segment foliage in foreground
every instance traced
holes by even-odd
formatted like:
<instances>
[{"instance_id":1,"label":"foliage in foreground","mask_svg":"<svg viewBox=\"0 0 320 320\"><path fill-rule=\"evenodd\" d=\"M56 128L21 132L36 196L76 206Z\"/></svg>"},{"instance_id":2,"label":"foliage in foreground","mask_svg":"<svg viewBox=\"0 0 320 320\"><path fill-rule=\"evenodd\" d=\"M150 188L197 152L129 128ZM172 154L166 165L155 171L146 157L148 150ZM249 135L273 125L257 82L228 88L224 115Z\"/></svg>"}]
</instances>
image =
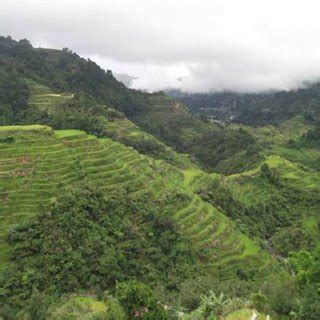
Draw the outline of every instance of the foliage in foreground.
<instances>
[{"instance_id":1,"label":"foliage in foreground","mask_svg":"<svg viewBox=\"0 0 320 320\"><path fill-rule=\"evenodd\" d=\"M188 241L179 234L173 221L165 215L160 213L156 206L144 197L130 197L122 190L117 190L113 193L106 195L93 187L86 187L72 192L59 198L53 206L50 212L44 213L28 223L17 228L10 233L8 240L12 247L12 266L1 275L1 310L9 310L17 310L23 308L32 297L35 290L48 296L60 296L67 293L80 292L84 290L98 293L114 288L117 281L125 281L136 278L151 284L160 283L173 289L185 278L192 274L196 274L194 257L188 246Z\"/></svg>"}]
</instances>

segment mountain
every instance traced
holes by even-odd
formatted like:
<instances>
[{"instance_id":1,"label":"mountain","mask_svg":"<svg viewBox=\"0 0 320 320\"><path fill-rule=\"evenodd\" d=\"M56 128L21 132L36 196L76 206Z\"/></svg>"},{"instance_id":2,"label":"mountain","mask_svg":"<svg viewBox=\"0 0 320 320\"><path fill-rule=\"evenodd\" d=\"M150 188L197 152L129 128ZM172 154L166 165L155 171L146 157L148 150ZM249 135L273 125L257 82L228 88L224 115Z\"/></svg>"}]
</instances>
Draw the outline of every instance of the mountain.
<instances>
[{"instance_id":1,"label":"mountain","mask_svg":"<svg viewBox=\"0 0 320 320\"><path fill-rule=\"evenodd\" d=\"M57 50L33 48L27 40L16 41L2 37L0 41L0 183L0 318L8 319L206 319L213 316L222 319L237 319L248 316L254 308L261 314L271 314L272 319L288 319L294 315L299 319L318 319L320 301L317 288L319 284L319 267L320 147L316 85L308 91L257 96L256 106L252 95L243 98L258 115L255 122L240 107L247 120L236 117L231 122L220 116L217 121L196 108L191 111L181 102L185 97L176 92L173 99L163 92L147 93L129 89L115 78L110 70L106 72L93 62L80 57L69 49ZM239 95L225 93L215 97L216 104L224 100L226 113L235 111L230 106ZM259 115L261 102L270 104L272 118L264 124ZM280 105L291 98L294 112L288 112Z\"/></svg>"},{"instance_id":2,"label":"mountain","mask_svg":"<svg viewBox=\"0 0 320 320\"><path fill-rule=\"evenodd\" d=\"M312 119L318 116L320 112L320 83L309 83L302 88L292 91L284 91L264 93L240 93L228 92L201 94L189 94L174 90L168 91L169 95L180 101L188 106L192 112L226 122L241 123L256 126L261 126L271 124L278 124L295 116L300 115L304 115Z\"/></svg>"},{"instance_id":3,"label":"mountain","mask_svg":"<svg viewBox=\"0 0 320 320\"><path fill-rule=\"evenodd\" d=\"M240 164L235 170L243 170L247 168L247 161L240 156L249 148L254 159L259 157L258 151L253 152L255 143L253 137L248 137L248 133L231 130L225 131L219 126L209 124L192 115L185 106L171 99L162 92L150 94L128 89L114 78L111 71L104 71L92 61L83 59L68 49L62 51L46 49L35 49L25 40L17 42L9 38L0 38L0 63L2 67L2 82L7 84L9 79L13 86L23 86L24 90L18 90L22 104L17 112L10 110L16 107L12 104L11 109L2 111L3 124L17 124L21 123L28 124L38 123L47 124L57 129L64 128L74 128L74 117L71 124L67 124L69 117L63 116L63 125L57 117L61 118L63 113L68 113L70 104L80 107L83 114L89 110L86 106L90 105L90 114L81 119L82 124L79 128L96 134L97 126L89 128L90 124L84 124L84 122L95 122L99 121L93 115L92 108L96 116L105 114L103 108L108 107L121 112L132 122L143 130L155 136L180 152L188 153L207 170L211 171L215 169L219 171L229 173L223 162L237 155ZM75 98L65 101L65 106L58 108L52 108L50 114L43 107L40 114L34 103L30 106L27 102L28 98L35 99L43 94L47 94L51 104L55 103L52 94L72 97ZM9 98L4 91L3 103L7 103ZM64 101L56 99L58 104ZM207 149L211 155L207 157Z\"/></svg>"}]
</instances>

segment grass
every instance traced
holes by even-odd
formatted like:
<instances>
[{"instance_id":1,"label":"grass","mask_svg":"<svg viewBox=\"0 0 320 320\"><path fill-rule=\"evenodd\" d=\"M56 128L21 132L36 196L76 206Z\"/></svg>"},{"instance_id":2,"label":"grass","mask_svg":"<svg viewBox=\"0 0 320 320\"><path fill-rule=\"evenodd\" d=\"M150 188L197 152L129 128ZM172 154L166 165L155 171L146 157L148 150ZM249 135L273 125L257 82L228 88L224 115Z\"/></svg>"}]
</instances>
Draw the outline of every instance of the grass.
<instances>
[{"instance_id":1,"label":"grass","mask_svg":"<svg viewBox=\"0 0 320 320\"><path fill-rule=\"evenodd\" d=\"M42 111L46 111L50 113L54 112L56 107L66 102L75 96L71 93L55 93L51 91L51 89L43 85L39 84L34 81L29 79L24 79L29 88L31 93L29 99L28 103L29 105L37 108Z\"/></svg>"},{"instance_id":2,"label":"grass","mask_svg":"<svg viewBox=\"0 0 320 320\"><path fill-rule=\"evenodd\" d=\"M34 124L36 125L32 125L20 126L22 125L16 126L0 126L0 133L14 132L17 131L29 131L27 132L34 131L42 131L51 132L53 131L50 127L42 125L40 125Z\"/></svg>"},{"instance_id":3,"label":"grass","mask_svg":"<svg viewBox=\"0 0 320 320\"><path fill-rule=\"evenodd\" d=\"M236 311L228 315L224 318L222 319L227 320L250 320L253 314L253 311L250 309L243 309ZM256 313L258 316L257 320L264 320L268 317L266 315L256 312ZM270 320L272 319L271 317Z\"/></svg>"},{"instance_id":4,"label":"grass","mask_svg":"<svg viewBox=\"0 0 320 320\"><path fill-rule=\"evenodd\" d=\"M57 319L61 318L66 319L101 319L108 318L108 306L104 303L100 301L93 297L87 296L72 296L67 299L61 299L60 303L54 307L50 310L53 314L53 318Z\"/></svg>"},{"instance_id":5,"label":"grass","mask_svg":"<svg viewBox=\"0 0 320 320\"><path fill-rule=\"evenodd\" d=\"M309 149L305 152L301 150L291 149L285 146L294 128L292 124L283 125L286 131L274 149L265 153L265 159L254 168L244 172L225 177L215 174L210 175L211 181L218 179L225 188L231 192L232 198L238 202L250 215L251 211L256 216L264 208L271 206L275 211L274 216L269 216L275 226L279 224L277 228L265 237L277 237L281 232L284 222L287 230L299 229L312 238L315 246L320 242L317 213L320 201L320 175L318 170L307 164L312 163L310 155L313 154L313 164L320 155L320 150ZM261 269L270 268L270 261L260 250L259 246L247 237L241 234L231 236L224 230L219 238L224 240L223 252L217 262L212 265L221 267L224 263L234 264L234 270L237 264L236 259L242 260L246 257L261 257L255 263L261 264ZM185 181L194 192L205 188L210 182L207 175L200 170L189 169L184 171ZM274 184L262 178L260 168L265 162L278 177L280 183ZM208 233L201 243L210 243ZM223 271L224 277L227 273L228 266ZM263 220L256 222L263 225ZM257 223L252 220L252 224ZM286 238L282 236L285 242Z\"/></svg>"},{"instance_id":6,"label":"grass","mask_svg":"<svg viewBox=\"0 0 320 320\"><path fill-rule=\"evenodd\" d=\"M201 253L199 258L203 265L221 272L228 270L228 277L234 276L235 269L242 265L247 265L249 258L260 255L258 246L239 231L236 225L221 212L208 203L204 202L195 191L199 186L212 178L200 170L188 168L185 172L161 160L156 160L140 154L132 148L107 138L100 139L78 130L67 130L55 131L45 126L17 126L13 128L0 129L0 136L6 137L7 133L14 141L0 143L1 150L0 159L0 246L1 257L0 268L4 268L9 262L8 258L9 248L5 241L6 234L18 223L32 218L35 214L48 209L52 201L60 194L73 187L87 183L97 184L106 192L117 187L124 187L131 192L139 194L145 193L157 201L164 201L166 195L177 192L183 195L170 203L166 203L163 209L173 215L180 226L182 231L193 240L193 246Z\"/></svg>"},{"instance_id":7,"label":"grass","mask_svg":"<svg viewBox=\"0 0 320 320\"><path fill-rule=\"evenodd\" d=\"M194 169L189 169L184 171L184 185L185 189L192 193L190 195L191 200L189 205L176 213L177 218L183 226L183 230L193 238L196 246L205 253L202 259L205 259L212 267L217 269L220 273L224 274L224 278L232 277L232 274L236 268L230 268L230 264L237 264L240 260L240 265L249 258L254 257L259 257L259 263L266 264L266 260L269 260L267 256L260 255L260 249L258 245L251 240L245 235L239 232L235 224L225 217L221 212L211 205L203 202L200 196L194 194L201 186L206 184L212 179L220 178L220 176L215 174L211 175L206 174L200 170ZM229 277L225 271L224 271L228 269Z\"/></svg>"},{"instance_id":8,"label":"grass","mask_svg":"<svg viewBox=\"0 0 320 320\"><path fill-rule=\"evenodd\" d=\"M59 139L70 137L78 135L82 135L84 134L83 131L77 130L57 130L59 131L55 131L55 136Z\"/></svg>"},{"instance_id":9,"label":"grass","mask_svg":"<svg viewBox=\"0 0 320 320\"><path fill-rule=\"evenodd\" d=\"M285 241L280 245L283 249L296 250L305 249L310 250L320 244L319 227L319 220L318 216L320 200L320 148L301 146L296 147L288 142L298 140L312 127L305 123L302 117L296 117L277 126L269 126L257 128L246 127L258 139L258 143L261 147L263 158L253 169L240 173L224 177L214 174L210 175L212 179L219 179L224 187L231 192L232 197L246 210L248 216L252 215L256 218L265 208L275 210L272 214L267 212L269 218L264 214L264 219L270 220L268 227L273 223L277 228L265 235L271 243L274 236L276 241ZM202 178L201 173L194 170L188 170L185 174L185 179L195 191L206 187L208 181L206 177ZM242 237L239 246L232 247L235 253L238 249L238 257L243 253L255 253L251 256L255 259L260 256L255 251L259 248L252 246L251 238L246 244L246 239ZM291 229L293 234L299 230L313 240L311 242L305 241L301 247L291 248L288 244ZM265 162L278 178L278 184L272 183L262 178L260 168ZM259 261L262 269L270 268L270 261L267 257ZM227 260L232 264L234 254L229 257L227 253L219 259L219 264ZM287 237L281 234L281 230L286 230ZM256 221L259 228L263 221ZM231 242L227 237L226 242Z\"/></svg>"},{"instance_id":10,"label":"grass","mask_svg":"<svg viewBox=\"0 0 320 320\"><path fill-rule=\"evenodd\" d=\"M107 114L102 116L96 116L103 125L103 135L130 146L134 147L140 152L146 153L156 159L161 159L171 163L181 168L184 168L192 166L189 156L184 154L179 154L172 148L168 146L154 136L142 130L135 124L119 113L109 107L105 107ZM24 79L30 90L29 105L41 111L46 111L50 114L54 114L57 110L58 106L70 100L75 96L71 93L61 93L53 92L50 88L40 84L30 79ZM72 129L58 134L66 136L76 134ZM168 98L162 98L158 102L168 104L173 102ZM154 147L154 152L144 149L145 144L146 145ZM111 120L108 119L107 113L111 113ZM116 112L118 116L113 116ZM153 103L156 103L157 97Z\"/></svg>"},{"instance_id":11,"label":"grass","mask_svg":"<svg viewBox=\"0 0 320 320\"><path fill-rule=\"evenodd\" d=\"M309 130L312 126L306 124L302 116L298 116L284 122L277 126L271 125L260 127L253 127L241 125L244 128L249 131L252 135L256 137L261 145L265 148L272 148L275 146L283 145L287 143L291 139L298 139ZM233 125L232 128L239 128L239 125Z\"/></svg>"},{"instance_id":12,"label":"grass","mask_svg":"<svg viewBox=\"0 0 320 320\"><path fill-rule=\"evenodd\" d=\"M318 238L319 236L319 231L318 220L316 214L313 215L309 216L308 216L304 219L303 224L304 228L307 232L310 235L315 238Z\"/></svg>"}]
</instances>

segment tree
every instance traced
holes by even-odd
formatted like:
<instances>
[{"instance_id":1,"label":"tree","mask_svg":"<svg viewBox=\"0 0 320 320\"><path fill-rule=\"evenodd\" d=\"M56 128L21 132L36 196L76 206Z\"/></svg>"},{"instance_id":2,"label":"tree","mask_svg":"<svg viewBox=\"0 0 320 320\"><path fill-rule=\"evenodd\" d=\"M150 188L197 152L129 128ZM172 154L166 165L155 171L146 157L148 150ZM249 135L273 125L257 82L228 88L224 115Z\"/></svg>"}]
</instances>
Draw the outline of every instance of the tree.
<instances>
[{"instance_id":1,"label":"tree","mask_svg":"<svg viewBox=\"0 0 320 320\"><path fill-rule=\"evenodd\" d=\"M211 289L208 296L205 295L201 297L201 303L199 308L201 315L202 313L206 320L207 319L213 315L215 315L218 320L222 317L225 307L229 302L229 299L225 297L225 296L222 292L220 295L216 295Z\"/></svg>"},{"instance_id":2,"label":"tree","mask_svg":"<svg viewBox=\"0 0 320 320\"><path fill-rule=\"evenodd\" d=\"M262 178L271 183L278 183L279 179L275 172L273 172L267 163L263 163L260 169L261 175Z\"/></svg>"},{"instance_id":3,"label":"tree","mask_svg":"<svg viewBox=\"0 0 320 320\"><path fill-rule=\"evenodd\" d=\"M140 282L134 280L129 282L118 283L116 289L116 296L127 312L129 319L134 319L151 320L155 319L160 320L165 320L169 318L167 313L155 297L150 287Z\"/></svg>"}]
</instances>

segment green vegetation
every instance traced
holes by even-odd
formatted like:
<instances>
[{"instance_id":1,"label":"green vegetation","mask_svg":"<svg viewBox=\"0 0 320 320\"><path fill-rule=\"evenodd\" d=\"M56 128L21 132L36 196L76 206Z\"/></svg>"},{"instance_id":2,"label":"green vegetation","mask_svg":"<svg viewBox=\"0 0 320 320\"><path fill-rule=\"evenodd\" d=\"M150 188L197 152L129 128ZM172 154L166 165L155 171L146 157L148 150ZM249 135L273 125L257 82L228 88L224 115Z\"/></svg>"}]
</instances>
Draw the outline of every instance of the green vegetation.
<instances>
[{"instance_id":1,"label":"green vegetation","mask_svg":"<svg viewBox=\"0 0 320 320\"><path fill-rule=\"evenodd\" d=\"M1 191L2 195L1 262L4 281L2 294L6 305L10 300L14 310L25 305L24 299L32 299L34 287L41 292L46 288L45 296L58 295L101 287L97 292L114 287L116 281L137 278L153 285L161 284L168 291L177 291L180 284L197 274L205 273L223 280L240 278L253 279L271 271L257 267L264 260L263 265L274 264L269 256L256 244L238 230L235 224L214 207L202 200L200 196L194 193L192 184L193 178L200 170L183 172L169 164L140 155L133 149L106 138L98 139L78 130L67 130L55 131L45 126L17 126L0 130L1 146ZM95 197L90 190L71 191L89 183L99 186ZM136 220L145 231L135 241L132 227ZM113 217L109 226L102 222L110 209ZM97 252L102 250L96 264L90 252ZM100 218L87 216L87 212L104 213ZM117 233L109 239L105 227ZM110 246L116 239L121 240L117 249ZM108 259L102 259L104 249ZM130 229L130 243L126 238ZM82 234L81 225L85 226ZM71 251L65 252L67 246ZM62 276L67 272L69 277ZM56 238L61 240L58 245ZM80 245L84 240L85 246Z\"/></svg>"},{"instance_id":2,"label":"green vegetation","mask_svg":"<svg viewBox=\"0 0 320 320\"><path fill-rule=\"evenodd\" d=\"M124 311L118 313L116 318L110 311L111 308L114 308L114 306L107 306L104 302L96 300L94 297L76 296L70 298L64 302L60 302L61 305L52 308L52 310L48 312L47 319L63 319L67 320L72 319L79 319L83 320L88 319L115 319L124 320L125 318Z\"/></svg>"},{"instance_id":3,"label":"green vegetation","mask_svg":"<svg viewBox=\"0 0 320 320\"><path fill-rule=\"evenodd\" d=\"M27 103L29 94L28 89L24 82L15 75L13 74L8 74L0 71L0 125L4 125L14 123L19 119L22 118L27 107Z\"/></svg>"},{"instance_id":4,"label":"green vegetation","mask_svg":"<svg viewBox=\"0 0 320 320\"><path fill-rule=\"evenodd\" d=\"M319 115L320 89L320 82L314 83L306 83L304 87L297 90L265 93L242 93L228 92L201 94L186 94L179 92L169 92L169 94L188 106L193 112L203 117L220 121L246 124L254 126L277 125L298 115L303 115L308 121L312 121Z\"/></svg>"},{"instance_id":5,"label":"green vegetation","mask_svg":"<svg viewBox=\"0 0 320 320\"><path fill-rule=\"evenodd\" d=\"M165 309L159 304L150 287L136 281L131 281L127 283L118 283L116 290L116 295L118 299L122 304L126 306L126 312L129 319L134 319L139 318L145 320L150 320L155 319L164 320L169 319L169 316Z\"/></svg>"},{"instance_id":6,"label":"green vegetation","mask_svg":"<svg viewBox=\"0 0 320 320\"><path fill-rule=\"evenodd\" d=\"M11 219L11 209L17 217L27 217L29 212L36 214L42 208L47 208L55 197L65 189L87 182L95 183L105 190L111 190L117 186L121 186L125 190L139 194L147 194L152 197L169 203L162 209L171 213L176 212L174 216L183 227L187 233L196 238L200 248L208 247L203 253L203 258L210 255L211 250L219 252L218 244L211 248L208 244L215 239L211 237L213 230L217 230L216 235L229 235L231 243L239 237L236 241L242 243L240 234L233 229L237 228L228 222L221 212L201 200L199 196L193 193L186 174L186 182L183 173L177 169L160 161L155 161L140 155L132 149L107 139L100 140L77 130L52 131L49 127L40 126L36 127L32 126L28 132L26 127L21 127L21 134L18 126L14 130L13 141L2 143L2 188L4 207L10 209L6 211L6 215ZM31 194L35 195L42 195L38 202L29 201ZM7 230L14 224L3 224L3 231ZM202 229L198 224L205 224L208 228ZM7 131L3 131L2 137L7 137ZM197 220L198 213L202 217L201 221ZM28 208L28 213L24 212L24 208ZM160 191L166 189L166 194ZM216 229L211 229L214 225Z\"/></svg>"},{"instance_id":7,"label":"green vegetation","mask_svg":"<svg viewBox=\"0 0 320 320\"><path fill-rule=\"evenodd\" d=\"M75 95L67 93L58 94L53 92L49 87L42 86L31 80L23 79L27 84L30 91L29 102L29 107L22 122L26 124L31 123L40 123L51 126L56 129L71 129L76 128L101 137L108 137L134 148L142 154L146 154L156 159L162 159L170 163L182 168L192 165L188 155L179 154L152 135L147 133L132 122L122 113L104 105L98 105L95 100L82 94Z\"/></svg>"},{"instance_id":8,"label":"green vegetation","mask_svg":"<svg viewBox=\"0 0 320 320\"><path fill-rule=\"evenodd\" d=\"M244 155L249 154L252 159L260 158L253 138L246 132L235 130L225 130L220 127L201 120L191 115L185 107L168 97L162 92L151 94L144 93L128 89L114 78L111 71L104 71L92 61L83 59L68 49L62 51L45 49L34 49L26 40L17 42L9 38L0 37L0 64L5 76L17 79L12 83L16 86L23 84L26 92L26 96L23 101L24 113L18 113L14 104L7 105L14 117L4 115L4 120L2 124L31 124L38 123L47 125L57 129L79 129L95 135L112 137L126 144L134 147L140 152L151 155L158 159L164 159L177 164L184 165L185 159L181 162L175 152L157 139L161 140L179 152L190 154L194 162L199 163L207 170L215 170L227 173L242 171L248 167ZM233 156L240 160L230 166Z\"/></svg>"},{"instance_id":9,"label":"green vegetation","mask_svg":"<svg viewBox=\"0 0 320 320\"><path fill-rule=\"evenodd\" d=\"M249 319L254 309L262 318L269 314L272 319L319 319L319 238L320 174L319 123L316 105L318 85L296 92L296 101L290 93L272 94L274 105L269 111L251 110L253 96L244 95L235 119L238 123L229 125L191 114L185 106L173 100L161 92L150 94L128 89L90 60L86 60L69 50L34 49L25 39L17 43L10 38L0 38L0 318L9 319L205 319ZM228 106L237 97L224 93L219 98L227 99L225 116L229 115ZM270 96L257 96L257 105L265 108L269 103ZM289 113L284 107L288 100L294 104Z\"/></svg>"},{"instance_id":10,"label":"green vegetation","mask_svg":"<svg viewBox=\"0 0 320 320\"><path fill-rule=\"evenodd\" d=\"M82 290L100 292L114 287L117 281L124 281L137 278L152 284L159 282L174 287L180 280L188 277L190 273L196 274L195 260L187 241L180 235L173 221L167 216L161 213L144 197L126 196L124 190L116 189L107 194L92 188L84 188L63 196L54 203L50 213L42 214L10 231L8 237L8 242L12 247L10 259L13 263L8 271L4 271L2 286L6 298L5 305L10 304L13 310L18 307L22 309L27 300L32 298L34 288L47 295L60 295L78 292ZM126 292L120 297L120 301L131 298L126 296L135 293ZM143 294L147 294L145 289L139 289ZM19 305L15 300L20 297Z\"/></svg>"},{"instance_id":11,"label":"green vegetation","mask_svg":"<svg viewBox=\"0 0 320 320\"><path fill-rule=\"evenodd\" d=\"M242 309L240 310L228 315L225 319L226 320L245 320L250 319L251 316L252 318L253 312L251 309ZM258 319L267 319L266 316L266 315L259 313L256 312L257 316L258 314Z\"/></svg>"}]
</instances>

